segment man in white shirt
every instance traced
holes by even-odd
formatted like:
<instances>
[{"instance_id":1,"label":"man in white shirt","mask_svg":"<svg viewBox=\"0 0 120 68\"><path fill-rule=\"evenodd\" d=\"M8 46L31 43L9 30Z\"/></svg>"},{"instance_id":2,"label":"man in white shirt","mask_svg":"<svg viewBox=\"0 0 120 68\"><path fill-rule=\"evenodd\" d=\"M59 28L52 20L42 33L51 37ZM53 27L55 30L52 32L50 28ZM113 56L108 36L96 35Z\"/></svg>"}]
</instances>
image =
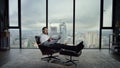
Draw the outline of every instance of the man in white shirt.
<instances>
[{"instance_id":1,"label":"man in white shirt","mask_svg":"<svg viewBox=\"0 0 120 68\"><path fill-rule=\"evenodd\" d=\"M48 29L46 27L42 29L42 33L40 37L40 42L46 46L51 46L49 45L53 44L57 43L60 38L60 37L56 39L49 36L48 33Z\"/></svg>"},{"instance_id":2,"label":"man in white shirt","mask_svg":"<svg viewBox=\"0 0 120 68\"><path fill-rule=\"evenodd\" d=\"M84 48L83 41L75 46L71 46L63 44L57 43L60 38L60 37L56 39L49 36L48 33L48 28L47 27L43 27L42 29L42 33L40 37L40 41L42 45L50 47L50 48L60 50L61 48L71 50L78 51Z\"/></svg>"}]
</instances>

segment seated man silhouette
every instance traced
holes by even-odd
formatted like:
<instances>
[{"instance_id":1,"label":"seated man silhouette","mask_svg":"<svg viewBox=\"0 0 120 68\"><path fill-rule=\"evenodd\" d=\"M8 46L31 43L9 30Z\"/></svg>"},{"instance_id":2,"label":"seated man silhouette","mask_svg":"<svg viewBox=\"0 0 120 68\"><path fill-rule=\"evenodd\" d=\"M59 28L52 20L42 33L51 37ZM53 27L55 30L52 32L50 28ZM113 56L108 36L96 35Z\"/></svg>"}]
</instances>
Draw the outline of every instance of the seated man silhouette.
<instances>
[{"instance_id":1,"label":"seated man silhouette","mask_svg":"<svg viewBox=\"0 0 120 68\"><path fill-rule=\"evenodd\" d=\"M63 44L57 43L57 42L60 38L60 37L56 39L49 36L48 33L48 28L47 27L43 27L42 30L42 34L40 36L40 41L42 45L50 47L52 49L58 50L65 49L76 51L79 51L84 48L83 41L78 44L75 46L71 46Z\"/></svg>"}]
</instances>

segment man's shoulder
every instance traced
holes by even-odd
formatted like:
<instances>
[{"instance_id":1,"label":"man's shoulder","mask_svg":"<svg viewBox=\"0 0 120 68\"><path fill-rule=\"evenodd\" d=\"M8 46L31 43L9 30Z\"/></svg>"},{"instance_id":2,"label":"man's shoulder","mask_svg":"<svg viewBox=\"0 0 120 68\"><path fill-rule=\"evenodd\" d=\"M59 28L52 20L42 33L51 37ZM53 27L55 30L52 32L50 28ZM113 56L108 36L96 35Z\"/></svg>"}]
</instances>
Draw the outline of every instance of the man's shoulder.
<instances>
[{"instance_id":1,"label":"man's shoulder","mask_svg":"<svg viewBox=\"0 0 120 68\"><path fill-rule=\"evenodd\" d=\"M41 36L45 36L45 34L41 33L40 37Z\"/></svg>"},{"instance_id":2,"label":"man's shoulder","mask_svg":"<svg viewBox=\"0 0 120 68\"><path fill-rule=\"evenodd\" d=\"M43 34L41 34L40 37L49 37L49 35Z\"/></svg>"}]
</instances>

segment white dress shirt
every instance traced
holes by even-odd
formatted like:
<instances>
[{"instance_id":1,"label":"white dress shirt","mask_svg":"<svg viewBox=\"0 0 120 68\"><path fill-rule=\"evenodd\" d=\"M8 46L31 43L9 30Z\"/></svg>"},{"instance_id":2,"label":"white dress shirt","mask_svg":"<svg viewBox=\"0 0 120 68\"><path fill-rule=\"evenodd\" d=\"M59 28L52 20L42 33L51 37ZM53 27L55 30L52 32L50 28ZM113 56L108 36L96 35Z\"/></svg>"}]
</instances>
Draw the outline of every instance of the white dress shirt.
<instances>
[{"instance_id":1,"label":"white dress shirt","mask_svg":"<svg viewBox=\"0 0 120 68\"><path fill-rule=\"evenodd\" d=\"M48 46L51 44L57 43L58 41L58 39L56 39L48 41L48 39L51 37L49 35L45 34L42 33L40 36L40 40L41 44L45 44L43 45Z\"/></svg>"},{"instance_id":2,"label":"white dress shirt","mask_svg":"<svg viewBox=\"0 0 120 68\"><path fill-rule=\"evenodd\" d=\"M50 36L42 33L40 37L40 42L43 43L49 39L50 37Z\"/></svg>"}]
</instances>

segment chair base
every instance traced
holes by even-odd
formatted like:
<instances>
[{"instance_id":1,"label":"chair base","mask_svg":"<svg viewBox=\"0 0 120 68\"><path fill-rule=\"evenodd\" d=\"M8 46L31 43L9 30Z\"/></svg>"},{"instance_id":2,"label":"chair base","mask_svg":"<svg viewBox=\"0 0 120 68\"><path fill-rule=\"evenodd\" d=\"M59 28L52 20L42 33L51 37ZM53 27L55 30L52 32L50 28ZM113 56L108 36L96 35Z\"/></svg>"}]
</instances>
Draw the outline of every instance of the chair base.
<instances>
[{"instance_id":1,"label":"chair base","mask_svg":"<svg viewBox=\"0 0 120 68\"><path fill-rule=\"evenodd\" d=\"M57 56L48 55L48 57L44 57L40 59L47 59L47 63L48 62L53 59L57 60L61 60L60 59L56 57L59 57Z\"/></svg>"},{"instance_id":2,"label":"chair base","mask_svg":"<svg viewBox=\"0 0 120 68\"><path fill-rule=\"evenodd\" d=\"M66 58L67 61L63 63L69 63L70 62L76 65L78 65L74 62L76 61L80 61L78 60L74 60L73 61L72 56L70 56L70 59L68 59Z\"/></svg>"}]
</instances>

